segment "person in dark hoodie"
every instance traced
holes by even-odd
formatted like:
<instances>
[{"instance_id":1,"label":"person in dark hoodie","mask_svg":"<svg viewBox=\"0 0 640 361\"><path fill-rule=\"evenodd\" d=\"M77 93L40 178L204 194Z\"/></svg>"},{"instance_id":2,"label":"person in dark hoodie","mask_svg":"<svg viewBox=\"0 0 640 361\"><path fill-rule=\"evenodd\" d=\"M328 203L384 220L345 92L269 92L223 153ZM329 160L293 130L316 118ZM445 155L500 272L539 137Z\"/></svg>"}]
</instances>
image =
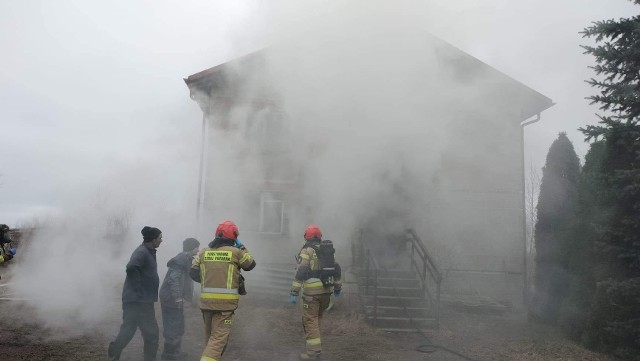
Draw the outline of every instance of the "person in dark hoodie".
<instances>
[{"instance_id":1,"label":"person in dark hoodie","mask_svg":"<svg viewBox=\"0 0 640 361\"><path fill-rule=\"evenodd\" d=\"M193 261L194 256L198 253L200 242L193 238L188 238L183 241L183 251L171 259L167 264L168 269L160 290L160 301L162 312L162 316L164 343L164 348L161 357L164 360L180 360L186 357L186 353L181 351L181 343L185 330L185 325L183 309L185 302L191 301L193 289L193 284L188 273Z\"/></svg>"},{"instance_id":2,"label":"person in dark hoodie","mask_svg":"<svg viewBox=\"0 0 640 361\"><path fill-rule=\"evenodd\" d=\"M143 237L143 243L134 250L126 267L126 276L122 292L123 312L123 321L116 339L108 345L108 357L110 361L118 361L122 351L131 340L139 327L144 341L144 361L156 361L159 337L159 329L155 315L154 303L158 301L158 295L159 279L157 271L156 250L162 242L162 233L158 228L146 226L141 230Z\"/></svg>"},{"instance_id":3,"label":"person in dark hoodie","mask_svg":"<svg viewBox=\"0 0 640 361\"><path fill-rule=\"evenodd\" d=\"M213 361L218 361L226 348L231 328L233 314L237 308L240 295L240 269L250 271L255 267L256 263L251 255L244 247L240 247L237 241L239 233L238 227L231 221L223 221L216 230L214 240L196 256L190 270L190 275L193 280L201 284L200 305L205 325L205 331L207 343L200 360Z\"/></svg>"}]
</instances>

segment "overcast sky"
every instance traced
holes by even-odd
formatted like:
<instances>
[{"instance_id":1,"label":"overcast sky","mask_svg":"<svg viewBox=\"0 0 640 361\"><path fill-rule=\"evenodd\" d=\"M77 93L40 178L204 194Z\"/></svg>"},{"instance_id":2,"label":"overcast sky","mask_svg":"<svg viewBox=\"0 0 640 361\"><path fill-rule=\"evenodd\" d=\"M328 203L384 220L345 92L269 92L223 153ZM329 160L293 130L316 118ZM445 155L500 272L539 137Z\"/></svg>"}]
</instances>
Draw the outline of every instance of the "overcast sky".
<instances>
[{"instance_id":1,"label":"overcast sky","mask_svg":"<svg viewBox=\"0 0 640 361\"><path fill-rule=\"evenodd\" d=\"M195 208L201 117L200 109L191 99L182 78L266 45L270 26L268 1L111 1L107 2L63 1L0 0L0 181L0 222L14 225L44 214L60 212L77 204L98 203L110 197L112 189L126 189L122 202L136 195L163 200L162 207L179 210ZM592 21L630 16L639 12L640 8L625 0L484 0L426 1L430 10L424 15L434 34L550 98L557 104L543 113L540 122L526 128L526 159L541 168L549 146L559 132L566 131L582 158L588 148L577 128L597 121L594 114L598 110L584 99L595 92L583 81L592 76L593 59L583 54L579 45L587 43L578 33Z\"/></svg>"}]
</instances>

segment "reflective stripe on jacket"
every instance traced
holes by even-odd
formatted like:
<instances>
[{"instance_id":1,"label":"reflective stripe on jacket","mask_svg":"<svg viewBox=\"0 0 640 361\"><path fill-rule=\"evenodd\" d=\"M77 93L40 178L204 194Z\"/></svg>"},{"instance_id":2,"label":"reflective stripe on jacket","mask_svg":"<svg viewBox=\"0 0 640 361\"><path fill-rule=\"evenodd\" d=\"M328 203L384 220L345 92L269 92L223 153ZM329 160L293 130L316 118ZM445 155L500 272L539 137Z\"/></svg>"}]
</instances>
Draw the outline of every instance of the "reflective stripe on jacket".
<instances>
[{"instance_id":1,"label":"reflective stripe on jacket","mask_svg":"<svg viewBox=\"0 0 640 361\"><path fill-rule=\"evenodd\" d=\"M201 284L200 308L204 310L215 310L226 311L235 310L238 305L239 295L238 291L240 276L240 268L249 270L254 262L252 257L248 251L232 246L225 245L217 248L206 248L199 253L194 259L192 266L193 269L199 269Z\"/></svg>"},{"instance_id":2,"label":"reflective stripe on jacket","mask_svg":"<svg viewBox=\"0 0 640 361\"><path fill-rule=\"evenodd\" d=\"M322 294L333 293L333 287L324 287L320 279L319 278L311 277L305 280L297 278L301 274L300 270L306 267L311 271L319 271L320 267L316 252L313 247L304 247L300 252L298 256L298 263L296 272L296 276L292 284L291 294L298 295L301 289L303 290L303 294L309 296ZM340 289L341 285L339 278L334 278L335 289Z\"/></svg>"}]
</instances>

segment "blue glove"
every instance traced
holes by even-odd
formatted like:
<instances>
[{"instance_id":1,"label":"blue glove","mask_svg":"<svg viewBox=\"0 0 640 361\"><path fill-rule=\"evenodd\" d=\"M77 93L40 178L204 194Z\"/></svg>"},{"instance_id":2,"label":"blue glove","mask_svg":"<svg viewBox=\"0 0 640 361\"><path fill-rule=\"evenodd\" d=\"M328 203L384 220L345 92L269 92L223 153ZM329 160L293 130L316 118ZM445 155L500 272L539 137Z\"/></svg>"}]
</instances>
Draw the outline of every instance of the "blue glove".
<instances>
[{"instance_id":1,"label":"blue glove","mask_svg":"<svg viewBox=\"0 0 640 361\"><path fill-rule=\"evenodd\" d=\"M297 296L293 295L290 295L290 301L292 304L296 304L297 302Z\"/></svg>"},{"instance_id":2,"label":"blue glove","mask_svg":"<svg viewBox=\"0 0 640 361\"><path fill-rule=\"evenodd\" d=\"M339 297L341 294L341 290L334 290L334 293L335 297Z\"/></svg>"},{"instance_id":3,"label":"blue glove","mask_svg":"<svg viewBox=\"0 0 640 361\"><path fill-rule=\"evenodd\" d=\"M239 239L236 239L235 243L235 247L240 248L243 246L243 245Z\"/></svg>"},{"instance_id":4,"label":"blue glove","mask_svg":"<svg viewBox=\"0 0 640 361\"><path fill-rule=\"evenodd\" d=\"M16 254L16 248L10 248L8 251L9 254L14 255Z\"/></svg>"}]
</instances>

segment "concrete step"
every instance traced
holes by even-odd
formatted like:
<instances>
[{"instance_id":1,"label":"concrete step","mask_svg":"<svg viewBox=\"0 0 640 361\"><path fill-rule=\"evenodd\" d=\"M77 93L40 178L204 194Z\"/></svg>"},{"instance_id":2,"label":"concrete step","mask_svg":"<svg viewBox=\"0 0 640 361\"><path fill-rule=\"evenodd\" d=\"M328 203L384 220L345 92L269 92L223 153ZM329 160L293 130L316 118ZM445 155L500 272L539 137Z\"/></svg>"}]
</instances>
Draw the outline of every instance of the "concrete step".
<instances>
[{"instance_id":1,"label":"concrete step","mask_svg":"<svg viewBox=\"0 0 640 361\"><path fill-rule=\"evenodd\" d=\"M261 283L247 282L245 285L247 292L252 291L259 291L261 292L267 290L273 290L276 292L283 292L288 294L291 289L291 283L268 283L270 284Z\"/></svg>"},{"instance_id":2,"label":"concrete step","mask_svg":"<svg viewBox=\"0 0 640 361\"><path fill-rule=\"evenodd\" d=\"M377 296L387 296L410 297L416 297L421 298L425 295L421 288L411 288L389 287L382 287L378 286L377 289ZM376 291L375 287L369 287L368 294L365 286L360 286L360 293L364 295L369 295L373 296Z\"/></svg>"},{"instance_id":3,"label":"concrete step","mask_svg":"<svg viewBox=\"0 0 640 361\"><path fill-rule=\"evenodd\" d=\"M377 296L378 306L405 307L420 307L424 308L429 307L429 301L421 297L407 297L385 296ZM363 299L365 305L373 305L374 297L369 295L362 295Z\"/></svg>"},{"instance_id":4,"label":"concrete step","mask_svg":"<svg viewBox=\"0 0 640 361\"><path fill-rule=\"evenodd\" d=\"M254 270L242 273L245 278L246 286L248 294L275 295L273 296L288 295L291 288L292 281L295 274L295 265L287 264L259 264Z\"/></svg>"},{"instance_id":5,"label":"concrete step","mask_svg":"<svg viewBox=\"0 0 640 361\"><path fill-rule=\"evenodd\" d=\"M405 307L385 306L378 306L377 311L378 316L385 317L401 317L424 318L433 317L434 312L431 308L425 307L411 307L403 308ZM364 307L366 316L374 316L374 305L367 305Z\"/></svg>"},{"instance_id":6,"label":"concrete step","mask_svg":"<svg viewBox=\"0 0 640 361\"><path fill-rule=\"evenodd\" d=\"M289 290L281 290L270 288L247 288L247 295L245 296L251 297L268 298L283 300L288 300L289 294Z\"/></svg>"},{"instance_id":7,"label":"concrete step","mask_svg":"<svg viewBox=\"0 0 640 361\"><path fill-rule=\"evenodd\" d=\"M255 284L288 284L290 287L294 277L278 277L267 274L262 275L244 275L245 278L245 282Z\"/></svg>"},{"instance_id":8,"label":"concrete step","mask_svg":"<svg viewBox=\"0 0 640 361\"><path fill-rule=\"evenodd\" d=\"M269 277L276 278L283 278L292 279L296 272L295 268L292 270L273 269L269 268L259 268L261 269L256 268L250 272L255 272L254 277L259 278ZM248 271L247 274L251 274Z\"/></svg>"},{"instance_id":9,"label":"concrete step","mask_svg":"<svg viewBox=\"0 0 640 361\"><path fill-rule=\"evenodd\" d=\"M377 282L378 286L389 287L394 287L409 288L413 287L420 288L420 281L416 277L412 278L398 278L378 277ZM366 285L367 281L366 277L359 277L358 282L362 285ZM374 279L370 278L368 281L373 286Z\"/></svg>"},{"instance_id":10,"label":"concrete step","mask_svg":"<svg viewBox=\"0 0 640 361\"><path fill-rule=\"evenodd\" d=\"M371 315L366 318L370 324L374 324L378 328L391 329L395 329L414 330L419 328L424 329L434 328L437 327L437 322L435 318L429 317L416 318L400 317L378 317L374 323L374 319Z\"/></svg>"},{"instance_id":11,"label":"concrete step","mask_svg":"<svg viewBox=\"0 0 640 361\"><path fill-rule=\"evenodd\" d=\"M411 279L416 279L417 276L413 270L403 269L378 269L378 278L390 278ZM366 277L366 270L360 269L358 273L359 277ZM373 272L370 270L370 276L373 276Z\"/></svg>"}]
</instances>

